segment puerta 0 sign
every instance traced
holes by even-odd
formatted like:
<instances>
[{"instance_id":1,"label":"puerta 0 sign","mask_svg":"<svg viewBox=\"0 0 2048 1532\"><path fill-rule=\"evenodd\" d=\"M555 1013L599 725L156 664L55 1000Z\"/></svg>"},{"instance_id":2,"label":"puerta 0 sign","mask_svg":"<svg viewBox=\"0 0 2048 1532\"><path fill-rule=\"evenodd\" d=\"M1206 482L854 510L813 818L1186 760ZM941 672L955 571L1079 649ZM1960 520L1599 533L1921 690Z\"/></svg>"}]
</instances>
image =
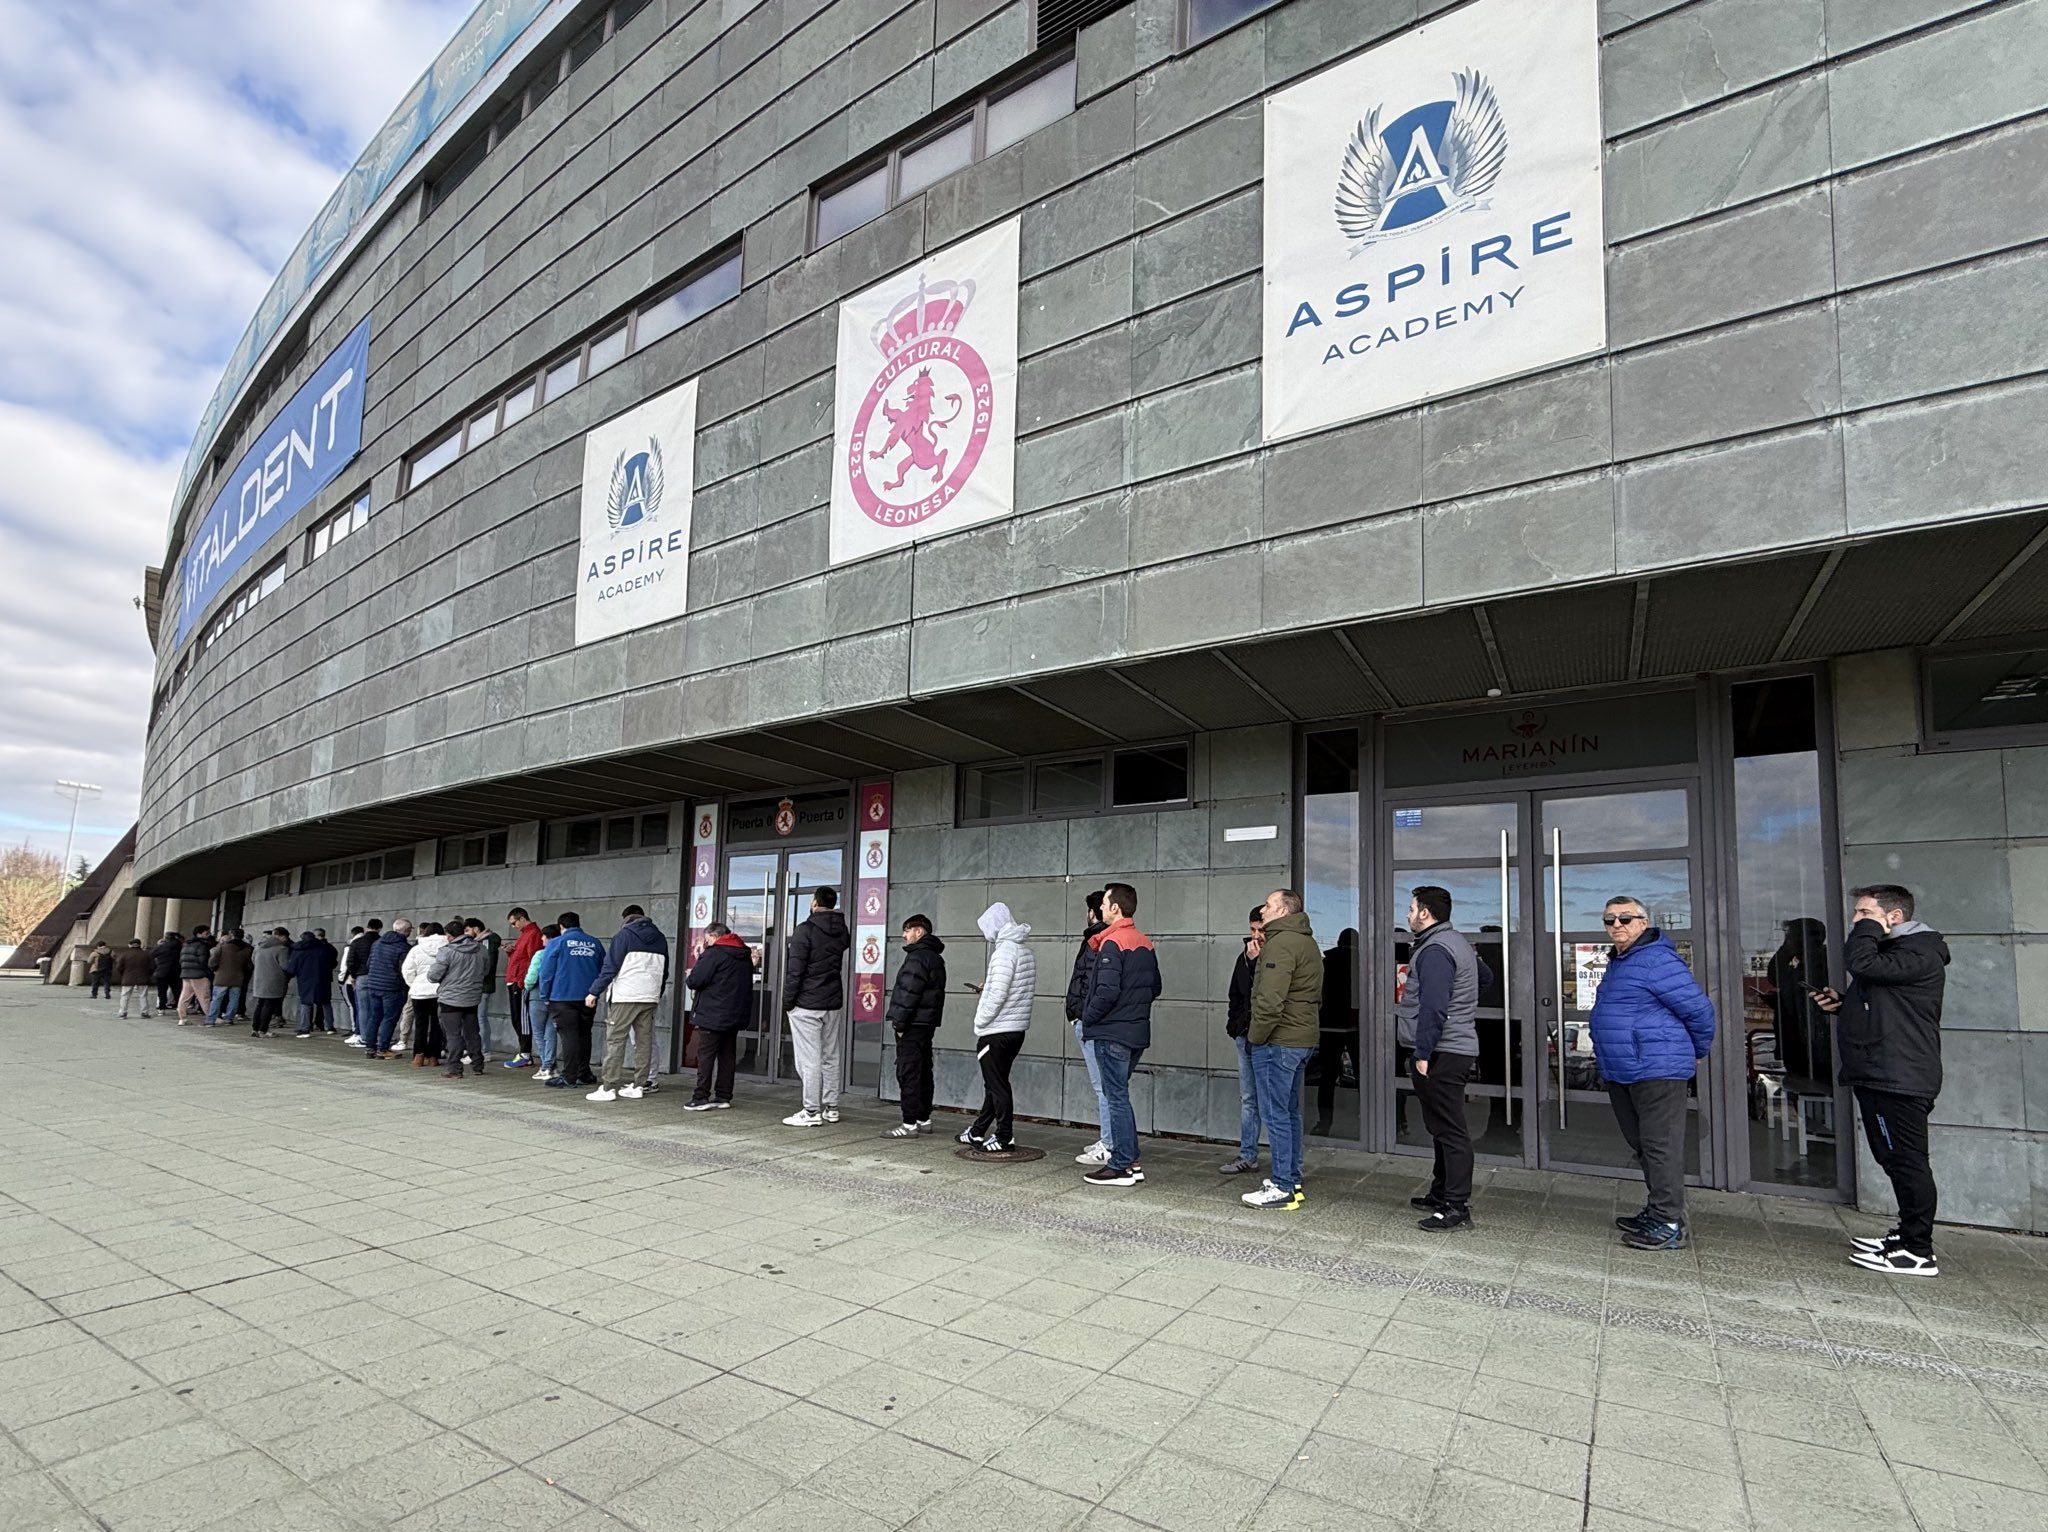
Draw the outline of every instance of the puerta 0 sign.
<instances>
[{"instance_id":1,"label":"puerta 0 sign","mask_svg":"<svg viewBox=\"0 0 2048 1532\"><path fill-rule=\"evenodd\" d=\"M836 564L868 557L1013 513L1020 225L1014 220L956 244L842 302L839 312L829 558Z\"/></svg>"},{"instance_id":2,"label":"puerta 0 sign","mask_svg":"<svg viewBox=\"0 0 2048 1532\"><path fill-rule=\"evenodd\" d=\"M1269 441L1392 410L1591 354L1605 347L1605 288L1596 0L1477 0L1268 99L1265 114L1263 432Z\"/></svg>"},{"instance_id":3,"label":"puerta 0 sign","mask_svg":"<svg viewBox=\"0 0 2048 1532\"><path fill-rule=\"evenodd\" d=\"M579 645L686 615L693 493L697 382L694 378L589 431L585 439L575 613L575 641Z\"/></svg>"}]
</instances>

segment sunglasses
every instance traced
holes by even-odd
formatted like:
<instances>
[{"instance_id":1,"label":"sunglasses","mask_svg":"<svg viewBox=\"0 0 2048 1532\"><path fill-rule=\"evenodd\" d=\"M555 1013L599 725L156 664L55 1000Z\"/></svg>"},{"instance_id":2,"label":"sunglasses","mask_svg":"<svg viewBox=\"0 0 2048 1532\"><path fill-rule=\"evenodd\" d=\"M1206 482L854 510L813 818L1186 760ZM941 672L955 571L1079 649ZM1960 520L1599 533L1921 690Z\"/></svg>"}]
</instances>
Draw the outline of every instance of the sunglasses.
<instances>
[{"instance_id":1,"label":"sunglasses","mask_svg":"<svg viewBox=\"0 0 2048 1532\"><path fill-rule=\"evenodd\" d=\"M1602 925L1610 928L1644 921L1646 917L1639 915L1602 915Z\"/></svg>"}]
</instances>

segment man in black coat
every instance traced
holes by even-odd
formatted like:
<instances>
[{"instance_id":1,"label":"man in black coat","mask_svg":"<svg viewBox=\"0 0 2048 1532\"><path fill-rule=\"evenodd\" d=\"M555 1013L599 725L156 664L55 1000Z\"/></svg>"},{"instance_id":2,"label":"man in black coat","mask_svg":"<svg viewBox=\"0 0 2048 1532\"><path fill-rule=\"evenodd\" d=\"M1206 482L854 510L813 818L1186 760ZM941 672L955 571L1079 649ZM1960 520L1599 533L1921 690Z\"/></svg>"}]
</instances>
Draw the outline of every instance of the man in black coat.
<instances>
[{"instance_id":1,"label":"man in black coat","mask_svg":"<svg viewBox=\"0 0 2048 1532\"><path fill-rule=\"evenodd\" d=\"M930 918L919 913L906 919L901 930L905 951L887 1007L887 1018L896 1039L896 1063L902 1123L882 1136L892 1138L910 1138L932 1132L933 1078L933 1036L942 1019L946 985L944 943L934 934Z\"/></svg>"},{"instance_id":2,"label":"man in black coat","mask_svg":"<svg viewBox=\"0 0 2048 1532\"><path fill-rule=\"evenodd\" d=\"M1226 1033L1233 1041L1239 1064L1240 1086L1240 1142L1237 1157L1219 1168L1224 1175L1256 1172L1259 1166L1258 1149L1262 1126L1249 1040L1252 991L1264 934L1264 905L1252 907L1248 919L1248 933L1232 971L1227 994Z\"/></svg>"},{"instance_id":3,"label":"man in black coat","mask_svg":"<svg viewBox=\"0 0 2048 1532\"><path fill-rule=\"evenodd\" d=\"M1852 929L1844 945L1845 987L1814 990L1816 1004L1836 1017L1840 1078L1856 1095L1872 1157L1892 1181L1900 1223L1885 1235L1855 1238L1850 1260L1863 1268L1892 1274L1933 1277L1939 1274L1931 1242L1938 1195L1929 1159L1929 1116L1942 1084L1940 1026L1949 951L1940 934L1914 918L1915 900L1905 887L1881 884L1853 888Z\"/></svg>"},{"instance_id":4,"label":"man in black coat","mask_svg":"<svg viewBox=\"0 0 2048 1532\"><path fill-rule=\"evenodd\" d=\"M734 1087L738 1034L752 1020L754 969L759 957L723 923L713 922L705 927L706 938L684 983L694 996L690 1019L696 1034L698 1073L692 1100L683 1109L697 1111L730 1108Z\"/></svg>"},{"instance_id":5,"label":"man in black coat","mask_svg":"<svg viewBox=\"0 0 2048 1532\"><path fill-rule=\"evenodd\" d=\"M851 939L844 915L837 908L837 891L830 886L814 890L809 917L791 932L786 949L783 1001L803 1097L801 1109L783 1120L785 1125L803 1127L838 1122L842 1077L840 1013L845 1005L843 970Z\"/></svg>"},{"instance_id":6,"label":"man in black coat","mask_svg":"<svg viewBox=\"0 0 2048 1532\"><path fill-rule=\"evenodd\" d=\"M157 1009L159 1014L169 1014L174 1010L178 991L182 937L175 931L166 931L158 942L150 951L151 979L157 990Z\"/></svg>"},{"instance_id":7,"label":"man in black coat","mask_svg":"<svg viewBox=\"0 0 2048 1532\"><path fill-rule=\"evenodd\" d=\"M1065 1015L1073 1027L1076 1045L1083 1059L1098 1108L1098 1140L1075 1157L1077 1163L1091 1167L1107 1164L1110 1152L1107 1140L1108 1109L1103 1094L1098 1060L1094 1051L1081 1037L1081 1016L1095 960L1094 939L1108 927L1103 912L1103 890L1097 889L1085 894L1084 928L1072 969L1066 997Z\"/></svg>"}]
</instances>

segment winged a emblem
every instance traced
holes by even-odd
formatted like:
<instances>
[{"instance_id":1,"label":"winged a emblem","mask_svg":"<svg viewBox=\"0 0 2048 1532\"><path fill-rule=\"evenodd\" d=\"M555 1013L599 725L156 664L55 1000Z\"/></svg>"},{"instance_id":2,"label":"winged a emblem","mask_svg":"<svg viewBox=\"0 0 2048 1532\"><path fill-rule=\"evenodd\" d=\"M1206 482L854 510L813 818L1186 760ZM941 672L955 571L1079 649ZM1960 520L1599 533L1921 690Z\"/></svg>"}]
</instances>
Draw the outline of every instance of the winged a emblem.
<instances>
[{"instance_id":1,"label":"winged a emblem","mask_svg":"<svg viewBox=\"0 0 2048 1532\"><path fill-rule=\"evenodd\" d=\"M1340 231L1361 247L1479 205L1496 183L1506 162L1507 132L1495 92L1481 72L1455 72L1456 98L1416 108L1381 130L1382 107L1375 106L1358 124L1346 146L1333 209Z\"/></svg>"},{"instance_id":2,"label":"winged a emblem","mask_svg":"<svg viewBox=\"0 0 2048 1532\"><path fill-rule=\"evenodd\" d=\"M659 509L665 484L660 443L650 436L645 451L637 453L621 452L615 462L607 500L608 529L615 531L653 519Z\"/></svg>"}]
</instances>

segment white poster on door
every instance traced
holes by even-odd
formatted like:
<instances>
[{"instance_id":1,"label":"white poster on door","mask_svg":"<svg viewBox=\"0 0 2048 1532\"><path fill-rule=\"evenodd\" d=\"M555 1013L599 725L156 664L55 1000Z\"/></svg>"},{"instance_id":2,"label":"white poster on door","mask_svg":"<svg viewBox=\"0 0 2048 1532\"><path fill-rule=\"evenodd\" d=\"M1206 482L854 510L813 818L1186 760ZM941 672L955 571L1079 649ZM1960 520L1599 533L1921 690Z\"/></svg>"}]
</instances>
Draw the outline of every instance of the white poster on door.
<instances>
[{"instance_id":1,"label":"white poster on door","mask_svg":"<svg viewBox=\"0 0 2048 1532\"><path fill-rule=\"evenodd\" d=\"M1265 109L1263 405L1265 438L1272 440L1394 410L1604 350L1606 340L1597 0L1479 0L1268 98Z\"/></svg>"},{"instance_id":2,"label":"white poster on door","mask_svg":"<svg viewBox=\"0 0 2048 1532\"><path fill-rule=\"evenodd\" d=\"M1574 1010L1581 1013L1590 1013L1594 1008L1600 986L1604 978L1610 958L1610 949L1606 944L1578 943L1574 945Z\"/></svg>"},{"instance_id":3,"label":"white poster on door","mask_svg":"<svg viewBox=\"0 0 2048 1532\"><path fill-rule=\"evenodd\" d=\"M1016 219L948 248L842 302L839 313L830 540L831 563L853 561L1012 514L1014 506L1020 223Z\"/></svg>"},{"instance_id":4,"label":"white poster on door","mask_svg":"<svg viewBox=\"0 0 2048 1532\"><path fill-rule=\"evenodd\" d=\"M574 641L580 645L685 615L693 490L697 384L694 378L591 430L585 437Z\"/></svg>"}]
</instances>

